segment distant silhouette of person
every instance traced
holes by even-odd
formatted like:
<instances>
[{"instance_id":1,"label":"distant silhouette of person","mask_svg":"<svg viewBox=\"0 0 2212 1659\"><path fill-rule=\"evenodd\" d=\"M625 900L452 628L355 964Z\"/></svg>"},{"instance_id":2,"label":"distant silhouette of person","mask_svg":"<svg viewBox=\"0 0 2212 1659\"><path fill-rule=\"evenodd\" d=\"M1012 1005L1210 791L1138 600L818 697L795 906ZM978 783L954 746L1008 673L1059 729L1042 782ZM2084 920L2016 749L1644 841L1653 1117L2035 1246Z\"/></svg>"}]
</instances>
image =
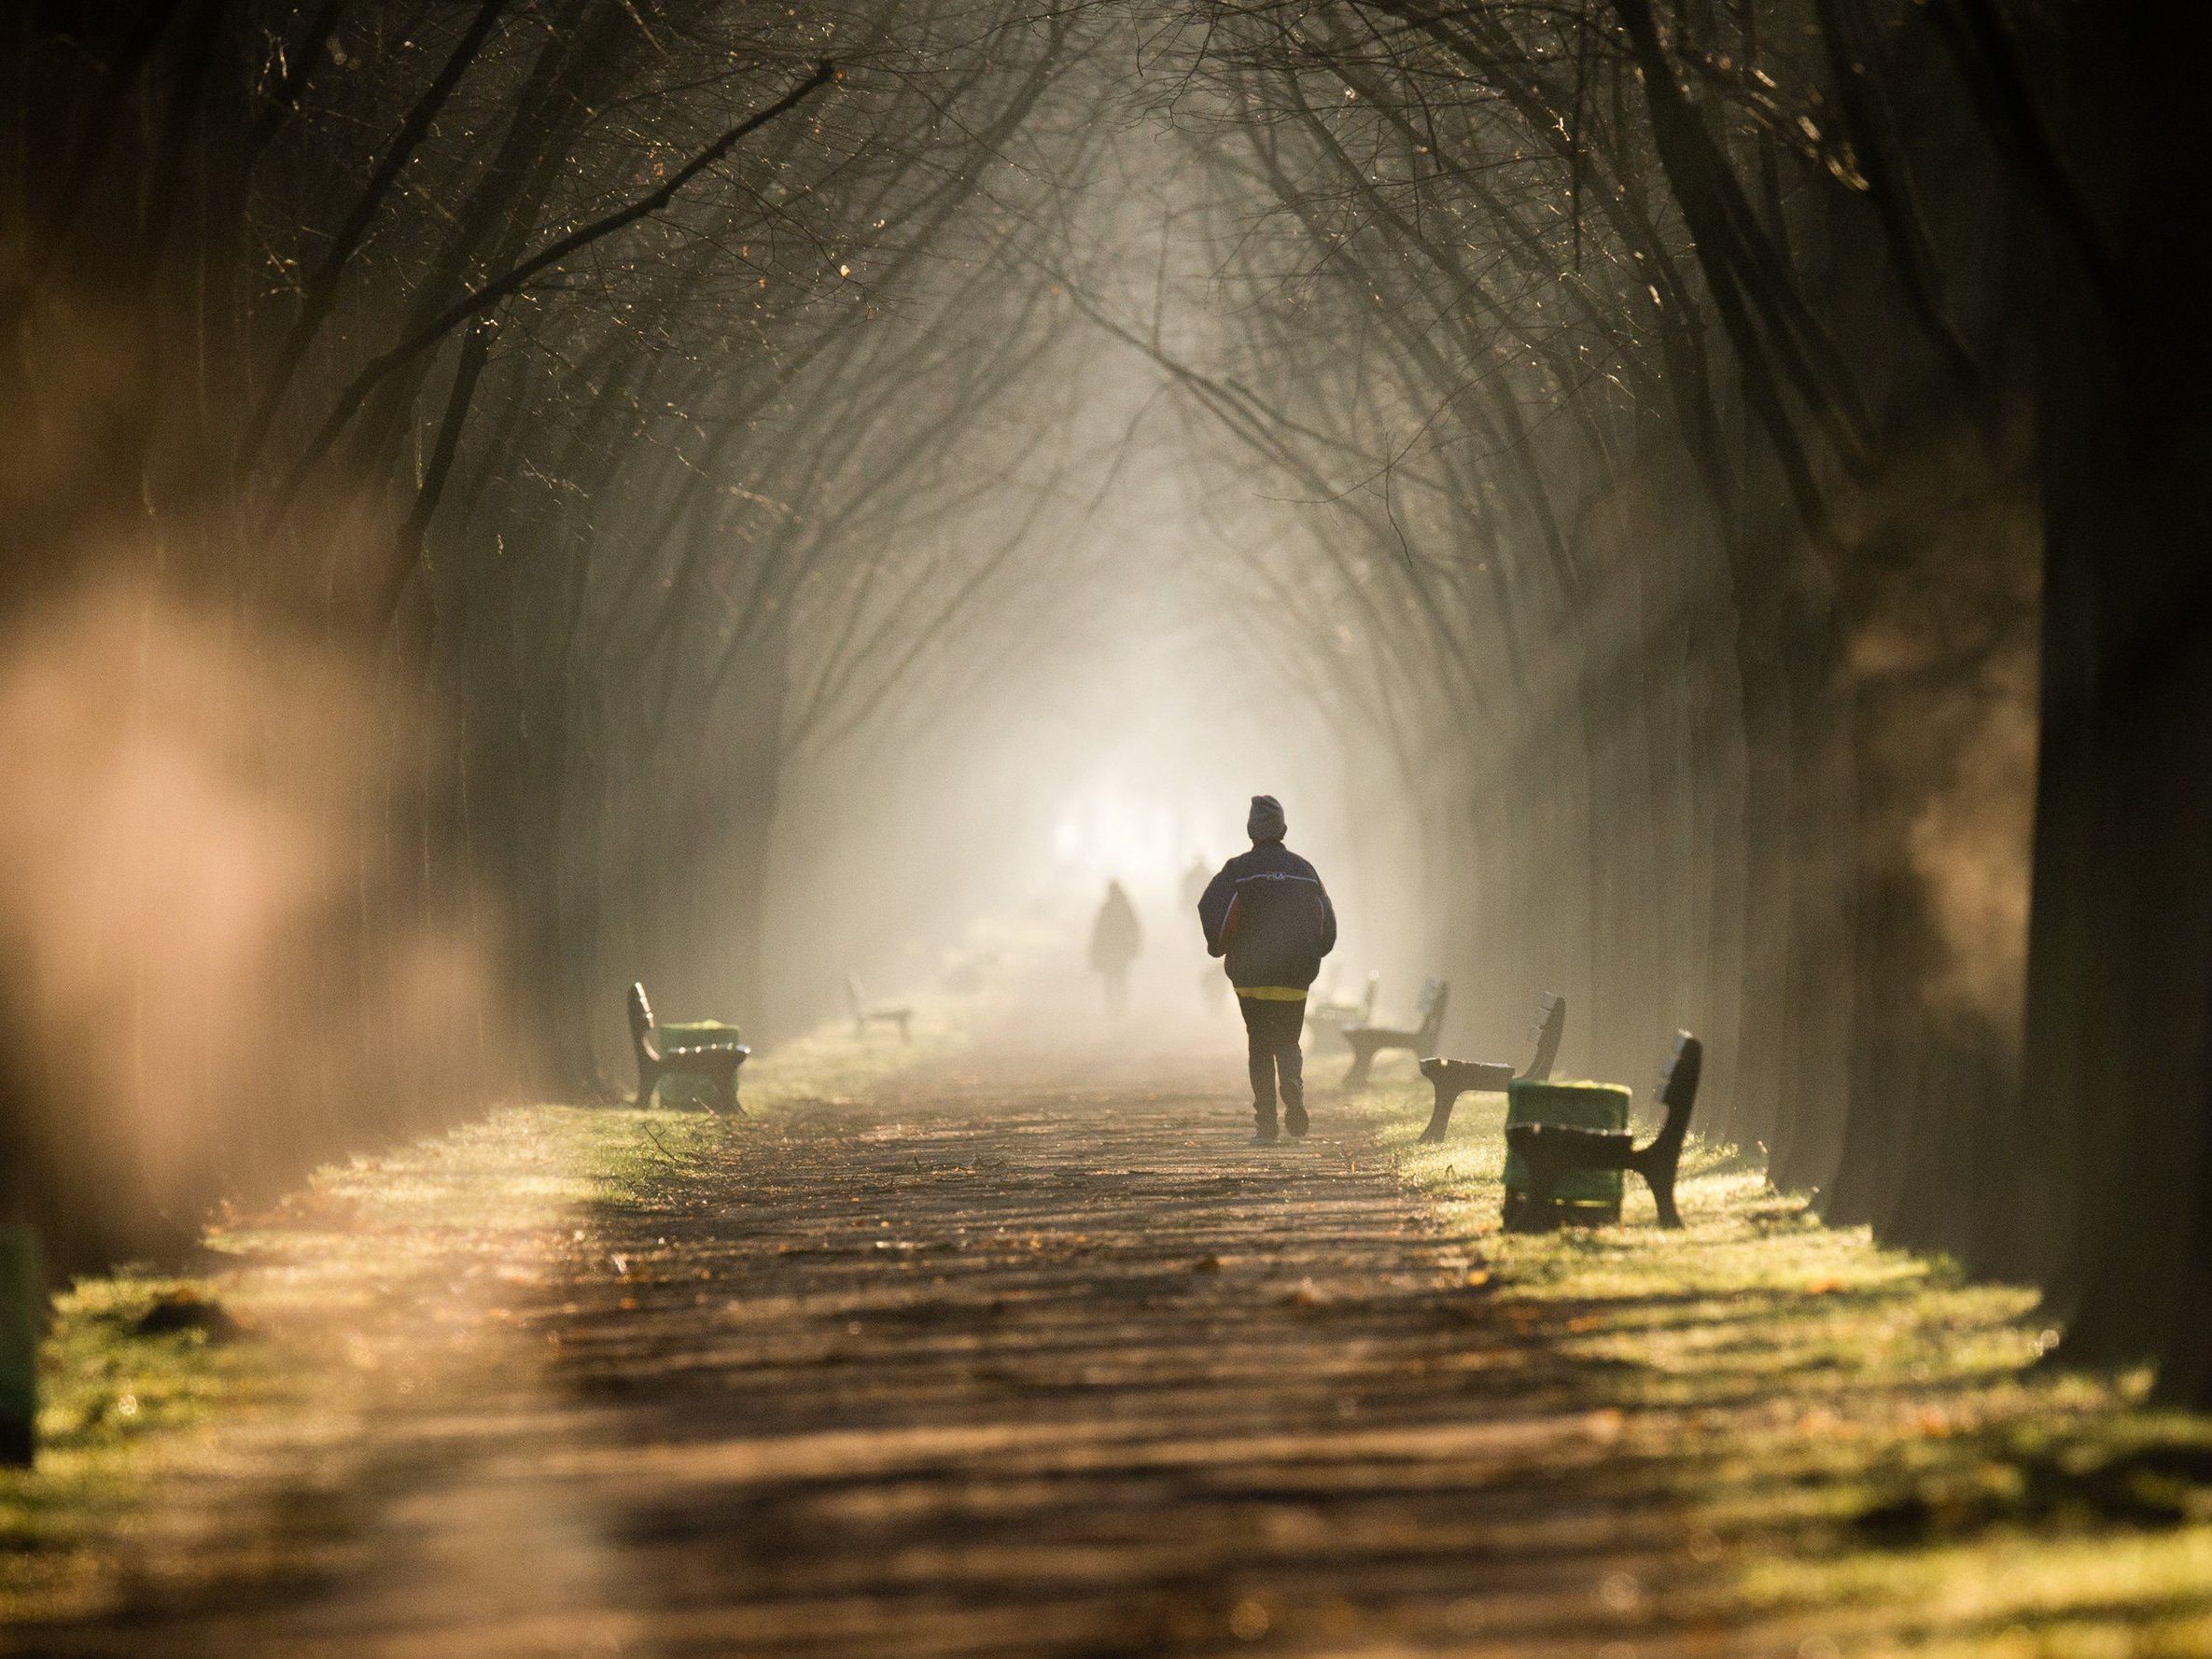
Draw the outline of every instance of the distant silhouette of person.
<instances>
[{"instance_id":1,"label":"distant silhouette of person","mask_svg":"<svg viewBox=\"0 0 2212 1659\"><path fill-rule=\"evenodd\" d=\"M1186 870L1182 880L1182 893L1185 904L1194 908L1199 903L1211 878L1202 855L1195 853L1191 863Z\"/></svg>"},{"instance_id":2,"label":"distant silhouette of person","mask_svg":"<svg viewBox=\"0 0 2212 1659\"><path fill-rule=\"evenodd\" d=\"M1091 931L1089 953L1090 965L1102 980L1108 1011L1118 1013L1126 1008L1129 969L1141 947L1141 930L1136 912L1118 880L1111 881Z\"/></svg>"},{"instance_id":3,"label":"distant silhouette of person","mask_svg":"<svg viewBox=\"0 0 2212 1659\"><path fill-rule=\"evenodd\" d=\"M1200 903L1211 880L1211 873L1201 855L1195 855L1183 878L1182 894L1186 910L1196 910ZM1209 967L1201 969L1197 981L1203 1004L1210 1013L1218 1012L1225 988L1225 977Z\"/></svg>"},{"instance_id":4,"label":"distant silhouette of person","mask_svg":"<svg viewBox=\"0 0 2212 1659\"><path fill-rule=\"evenodd\" d=\"M1278 1082L1284 1110L1284 1126L1294 1138L1304 1136L1309 1124L1303 1095L1300 1041L1308 991L1337 939L1337 921L1330 899L1312 865L1285 848L1286 818L1275 797L1253 797L1247 828L1253 849L1231 858L1211 881L1197 906L1210 955L1222 957L1246 1025L1257 1145L1276 1142Z\"/></svg>"}]
</instances>

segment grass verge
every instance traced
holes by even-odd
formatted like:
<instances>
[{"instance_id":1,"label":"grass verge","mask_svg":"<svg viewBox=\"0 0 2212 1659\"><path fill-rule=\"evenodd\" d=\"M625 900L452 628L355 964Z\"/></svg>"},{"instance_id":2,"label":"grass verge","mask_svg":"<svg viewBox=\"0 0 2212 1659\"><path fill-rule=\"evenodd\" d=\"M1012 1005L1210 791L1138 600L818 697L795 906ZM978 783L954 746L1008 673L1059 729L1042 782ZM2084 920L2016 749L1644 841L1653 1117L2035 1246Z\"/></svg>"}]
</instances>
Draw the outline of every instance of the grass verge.
<instances>
[{"instance_id":1,"label":"grass verge","mask_svg":"<svg viewBox=\"0 0 2212 1659\"><path fill-rule=\"evenodd\" d=\"M2148 1659L2212 1654L2212 1423L2144 1408L2145 1376L2063 1373L2037 1363L2051 1343L2028 1290L1968 1283L1949 1262L1875 1247L1865 1229L1828 1229L1730 1149L1691 1141L1681 1189L1682 1232L1659 1231L1649 1196L1632 1176L1622 1225L1534 1235L1502 1233L1503 1096L1463 1096L1447 1144L1419 1145L1429 1089L1408 1067L1387 1073L1354 1102L1376 1120L1403 1176L1477 1253L1471 1271L1491 1276L1503 1310L1576 1359L1594 1399L1623 1411L1623 1483L1653 1483L1677 1495L1691 1518L1687 1548L1725 1588L1675 1612L1757 1633L1757 1649L1820 1659L1914 1653L1954 1659Z\"/></svg>"}]
</instances>

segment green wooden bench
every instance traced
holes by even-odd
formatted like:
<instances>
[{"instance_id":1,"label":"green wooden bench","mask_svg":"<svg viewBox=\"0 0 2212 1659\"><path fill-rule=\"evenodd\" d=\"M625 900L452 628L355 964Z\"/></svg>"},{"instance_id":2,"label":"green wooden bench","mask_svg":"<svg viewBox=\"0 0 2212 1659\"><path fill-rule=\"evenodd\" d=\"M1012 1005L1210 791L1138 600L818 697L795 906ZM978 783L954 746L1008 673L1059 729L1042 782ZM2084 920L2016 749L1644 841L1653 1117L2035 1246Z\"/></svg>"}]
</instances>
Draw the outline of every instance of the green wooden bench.
<instances>
[{"instance_id":1,"label":"green wooden bench","mask_svg":"<svg viewBox=\"0 0 2212 1659\"><path fill-rule=\"evenodd\" d=\"M1626 1170L1643 1175L1653 1194L1660 1226L1677 1229L1683 1224L1673 1196L1680 1158L1701 1075L1701 1041L1685 1030L1677 1033L1657 1094L1665 1110L1663 1127L1646 1147L1635 1148L1628 1129L1629 1091L1621 1085L1516 1081L1509 1092L1505 1220L1509 1231L1541 1230L1566 1220L1618 1220Z\"/></svg>"},{"instance_id":2,"label":"green wooden bench","mask_svg":"<svg viewBox=\"0 0 2212 1659\"><path fill-rule=\"evenodd\" d=\"M718 1022L663 1024L656 1022L642 983L634 983L628 994L628 1017L638 1070L638 1084L635 1106L649 1106L662 1079L683 1075L704 1081L741 1115L744 1109L738 1099L737 1070L750 1054L736 1026Z\"/></svg>"},{"instance_id":3,"label":"green wooden bench","mask_svg":"<svg viewBox=\"0 0 2212 1659\"><path fill-rule=\"evenodd\" d=\"M1619 1220L1625 1181L1619 1168L1571 1171L1555 1178L1539 1211L1520 1131L1538 1125L1608 1135L1627 1132L1632 1094L1627 1085L1576 1080L1514 1079L1508 1086L1505 1128L1507 1146L1505 1172L1504 1221L1509 1231L1532 1230L1565 1221L1599 1225Z\"/></svg>"}]
</instances>

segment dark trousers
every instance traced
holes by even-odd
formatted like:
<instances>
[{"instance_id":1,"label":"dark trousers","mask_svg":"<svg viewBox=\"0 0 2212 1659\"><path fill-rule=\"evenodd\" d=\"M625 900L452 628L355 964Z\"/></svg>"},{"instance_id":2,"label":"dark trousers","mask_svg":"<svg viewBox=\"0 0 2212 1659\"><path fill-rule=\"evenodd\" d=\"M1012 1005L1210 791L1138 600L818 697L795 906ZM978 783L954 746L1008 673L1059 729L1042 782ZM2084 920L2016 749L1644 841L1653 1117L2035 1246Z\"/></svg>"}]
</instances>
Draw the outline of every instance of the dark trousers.
<instances>
[{"instance_id":1,"label":"dark trousers","mask_svg":"<svg viewBox=\"0 0 2212 1659\"><path fill-rule=\"evenodd\" d=\"M1306 1000L1275 1000L1239 997L1239 1004L1247 1029L1249 1070L1253 1094L1255 1116L1262 1125L1272 1125L1276 1120L1278 1078L1282 1100L1292 1112L1294 1131L1303 1108L1301 1038Z\"/></svg>"}]
</instances>

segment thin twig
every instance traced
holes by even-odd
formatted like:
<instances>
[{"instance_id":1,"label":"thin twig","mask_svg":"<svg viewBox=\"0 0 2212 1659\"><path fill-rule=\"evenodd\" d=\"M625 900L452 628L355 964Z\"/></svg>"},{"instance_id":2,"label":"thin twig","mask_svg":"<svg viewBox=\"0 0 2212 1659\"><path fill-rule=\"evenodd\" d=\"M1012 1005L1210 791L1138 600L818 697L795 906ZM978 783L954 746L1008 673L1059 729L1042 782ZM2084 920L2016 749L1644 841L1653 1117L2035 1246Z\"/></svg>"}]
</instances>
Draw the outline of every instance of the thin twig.
<instances>
[{"instance_id":1,"label":"thin twig","mask_svg":"<svg viewBox=\"0 0 2212 1659\"><path fill-rule=\"evenodd\" d=\"M280 518L304 481L327 455L347 425L386 377L409 359L444 338L455 328L512 296L537 275L591 244L664 208L692 178L719 160L743 138L790 110L838 76L835 61L825 59L802 81L775 103L730 129L645 197L560 239L504 274L473 290L428 324L363 367L342 394L316 436L287 474L276 509Z\"/></svg>"}]
</instances>

